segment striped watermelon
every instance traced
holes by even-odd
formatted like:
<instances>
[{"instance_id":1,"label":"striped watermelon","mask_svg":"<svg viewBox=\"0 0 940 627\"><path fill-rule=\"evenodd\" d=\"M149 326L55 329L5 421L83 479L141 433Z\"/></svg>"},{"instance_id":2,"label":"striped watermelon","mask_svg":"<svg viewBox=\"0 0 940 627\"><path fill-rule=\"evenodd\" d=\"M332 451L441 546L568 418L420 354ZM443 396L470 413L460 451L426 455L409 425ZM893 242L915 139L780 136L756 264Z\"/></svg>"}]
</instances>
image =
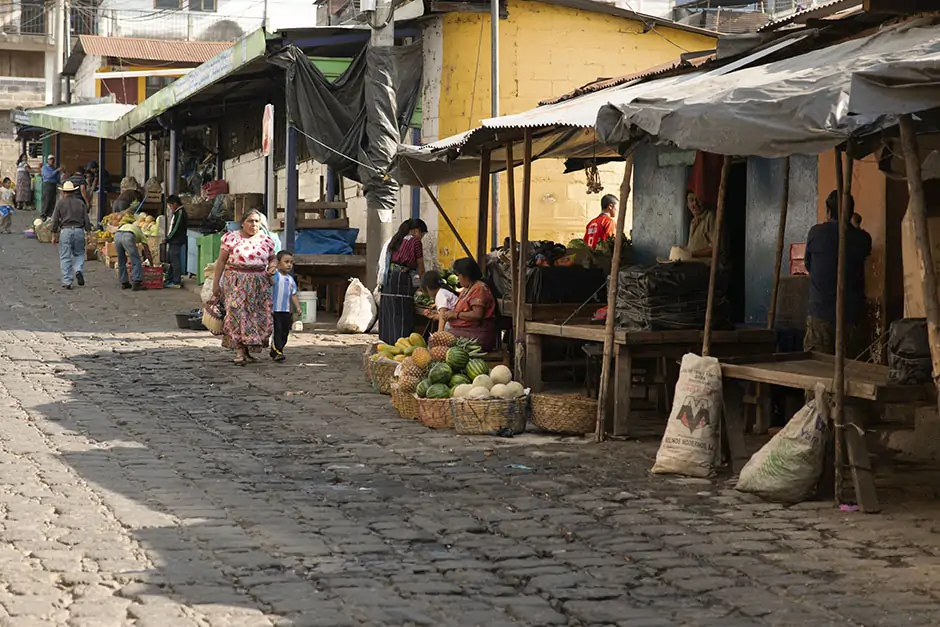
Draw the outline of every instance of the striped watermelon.
<instances>
[{"instance_id":1,"label":"striped watermelon","mask_svg":"<svg viewBox=\"0 0 940 627\"><path fill-rule=\"evenodd\" d=\"M445 384L435 384L430 386L427 391L426 398L431 399L445 399L451 397L451 389Z\"/></svg>"},{"instance_id":2,"label":"striped watermelon","mask_svg":"<svg viewBox=\"0 0 940 627\"><path fill-rule=\"evenodd\" d=\"M416 389L416 393L418 397L424 398L430 386L432 385L430 379L424 379L419 382Z\"/></svg>"},{"instance_id":3,"label":"striped watermelon","mask_svg":"<svg viewBox=\"0 0 940 627\"><path fill-rule=\"evenodd\" d=\"M467 364L465 370L468 377L472 380L478 376L484 374L488 375L490 373L490 369L486 363L481 359L471 359Z\"/></svg>"},{"instance_id":4,"label":"striped watermelon","mask_svg":"<svg viewBox=\"0 0 940 627\"><path fill-rule=\"evenodd\" d=\"M453 372L458 372L464 370L470 359L470 355L465 349L457 347L452 347L447 350L446 357L446 363L452 368Z\"/></svg>"}]
</instances>

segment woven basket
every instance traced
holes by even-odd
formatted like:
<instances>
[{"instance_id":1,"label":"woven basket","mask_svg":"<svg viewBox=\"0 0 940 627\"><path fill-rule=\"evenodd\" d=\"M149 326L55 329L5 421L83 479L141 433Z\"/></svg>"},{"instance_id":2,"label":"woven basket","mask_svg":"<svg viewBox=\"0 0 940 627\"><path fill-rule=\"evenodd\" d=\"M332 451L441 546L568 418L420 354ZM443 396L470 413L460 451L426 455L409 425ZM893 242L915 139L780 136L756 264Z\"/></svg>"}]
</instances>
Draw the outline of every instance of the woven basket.
<instances>
[{"instance_id":1,"label":"woven basket","mask_svg":"<svg viewBox=\"0 0 940 627\"><path fill-rule=\"evenodd\" d=\"M455 399L451 406L455 428L458 434L467 435L495 435L507 432L514 434L522 433L525 429L529 411L529 399L527 395L516 399L499 399L485 400Z\"/></svg>"},{"instance_id":2,"label":"woven basket","mask_svg":"<svg viewBox=\"0 0 940 627\"><path fill-rule=\"evenodd\" d=\"M532 424L542 430L553 433L573 435L581 435L595 431L596 426L597 406L597 401L577 394L557 394L537 393L531 395L531 418Z\"/></svg>"},{"instance_id":3,"label":"woven basket","mask_svg":"<svg viewBox=\"0 0 940 627\"><path fill-rule=\"evenodd\" d=\"M402 392L399 388L398 384L394 383L391 388L391 394L393 405L401 417L407 419L414 420L418 420L418 398L412 393Z\"/></svg>"},{"instance_id":4,"label":"woven basket","mask_svg":"<svg viewBox=\"0 0 940 627\"><path fill-rule=\"evenodd\" d=\"M390 394L391 390L391 386L394 381L394 373L399 364L395 360L390 360L384 357L371 361L372 386L378 392L382 394Z\"/></svg>"},{"instance_id":5,"label":"woven basket","mask_svg":"<svg viewBox=\"0 0 940 627\"><path fill-rule=\"evenodd\" d=\"M453 428L454 424L452 416L451 403L451 399L428 399L416 397L418 409L418 420L427 427L435 429Z\"/></svg>"}]
</instances>

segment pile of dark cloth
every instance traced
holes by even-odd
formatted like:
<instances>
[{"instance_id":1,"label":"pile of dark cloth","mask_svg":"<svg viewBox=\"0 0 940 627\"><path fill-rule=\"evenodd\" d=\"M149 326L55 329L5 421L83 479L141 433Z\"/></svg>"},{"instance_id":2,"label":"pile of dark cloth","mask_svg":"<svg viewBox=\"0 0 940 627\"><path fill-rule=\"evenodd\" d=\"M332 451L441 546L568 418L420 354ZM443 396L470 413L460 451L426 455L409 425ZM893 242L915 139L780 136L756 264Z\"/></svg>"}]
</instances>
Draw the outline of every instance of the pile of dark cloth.
<instances>
[{"instance_id":1,"label":"pile of dark cloth","mask_svg":"<svg viewBox=\"0 0 940 627\"><path fill-rule=\"evenodd\" d=\"M887 346L888 352L889 382L904 385L914 385L930 383L932 379L932 362L930 352L926 320L922 318L906 318L895 321L890 325Z\"/></svg>"},{"instance_id":2,"label":"pile of dark cloth","mask_svg":"<svg viewBox=\"0 0 940 627\"><path fill-rule=\"evenodd\" d=\"M674 263L660 263L648 266L633 266L619 271L616 310L616 323L619 328L639 331L697 329L704 329L710 271L709 264L695 262L678 262ZM719 279L716 288L712 325L713 329L730 328L730 304L726 297L726 281Z\"/></svg>"}]
</instances>

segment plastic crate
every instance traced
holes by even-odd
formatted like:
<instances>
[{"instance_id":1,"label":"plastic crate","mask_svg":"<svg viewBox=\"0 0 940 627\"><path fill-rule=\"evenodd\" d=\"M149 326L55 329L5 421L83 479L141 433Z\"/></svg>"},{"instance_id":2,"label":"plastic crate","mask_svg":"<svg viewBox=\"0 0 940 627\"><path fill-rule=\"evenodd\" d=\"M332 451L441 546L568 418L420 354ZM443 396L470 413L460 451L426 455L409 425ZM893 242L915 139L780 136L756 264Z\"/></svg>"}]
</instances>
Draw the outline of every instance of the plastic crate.
<instances>
[{"instance_id":1,"label":"plastic crate","mask_svg":"<svg viewBox=\"0 0 940 627\"><path fill-rule=\"evenodd\" d=\"M218 258L221 247L222 234L209 234L198 239L198 256L197 281L200 286L205 282L204 270L207 265L216 261Z\"/></svg>"},{"instance_id":2,"label":"plastic crate","mask_svg":"<svg viewBox=\"0 0 940 627\"><path fill-rule=\"evenodd\" d=\"M148 289L162 289L164 286L164 277L162 267L157 267L143 266L143 276L142 285Z\"/></svg>"}]
</instances>

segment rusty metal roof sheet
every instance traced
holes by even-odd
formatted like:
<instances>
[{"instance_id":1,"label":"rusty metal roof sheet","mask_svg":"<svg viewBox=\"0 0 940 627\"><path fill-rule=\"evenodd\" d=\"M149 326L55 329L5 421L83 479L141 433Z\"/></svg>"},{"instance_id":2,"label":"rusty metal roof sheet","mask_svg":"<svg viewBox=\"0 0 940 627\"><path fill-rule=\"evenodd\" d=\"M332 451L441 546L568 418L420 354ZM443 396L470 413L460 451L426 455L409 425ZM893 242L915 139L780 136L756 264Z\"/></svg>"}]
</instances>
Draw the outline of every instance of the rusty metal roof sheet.
<instances>
[{"instance_id":1,"label":"rusty metal roof sheet","mask_svg":"<svg viewBox=\"0 0 940 627\"><path fill-rule=\"evenodd\" d=\"M611 78L598 79L560 96L541 101L538 106L543 106L553 104L620 85L665 74L673 70L684 68L696 68L717 57L714 51L688 60L682 59L645 69L634 73Z\"/></svg>"},{"instance_id":2,"label":"rusty metal roof sheet","mask_svg":"<svg viewBox=\"0 0 940 627\"><path fill-rule=\"evenodd\" d=\"M204 63L232 46L232 42L178 41L86 35L80 35L78 44L86 55L153 61L191 63Z\"/></svg>"},{"instance_id":3,"label":"rusty metal roof sheet","mask_svg":"<svg viewBox=\"0 0 940 627\"><path fill-rule=\"evenodd\" d=\"M792 23L801 23L812 18L825 18L831 16L836 13L849 9L854 9L860 7L863 3L859 0L831 0L831 1L795 12L785 17L775 20L769 22L760 28L757 32L764 32L774 30Z\"/></svg>"}]
</instances>

